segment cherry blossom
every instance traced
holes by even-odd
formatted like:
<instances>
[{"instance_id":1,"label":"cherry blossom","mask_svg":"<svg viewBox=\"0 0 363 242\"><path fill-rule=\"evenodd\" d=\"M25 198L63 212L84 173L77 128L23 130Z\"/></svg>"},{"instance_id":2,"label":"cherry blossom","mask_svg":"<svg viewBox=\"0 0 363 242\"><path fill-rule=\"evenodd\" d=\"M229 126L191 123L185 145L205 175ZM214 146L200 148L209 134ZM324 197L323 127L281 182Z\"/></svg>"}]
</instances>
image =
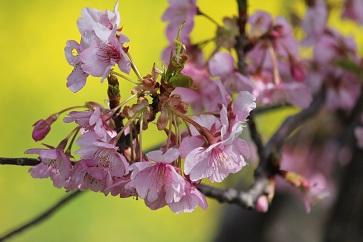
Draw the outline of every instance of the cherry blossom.
<instances>
[{"instance_id":1,"label":"cherry blossom","mask_svg":"<svg viewBox=\"0 0 363 242\"><path fill-rule=\"evenodd\" d=\"M113 144L113 141L109 135L104 136L102 140L94 131L90 131L83 134L78 139L76 143L82 148L75 152L80 155L82 159L90 159L97 164L95 169L92 170L92 174L96 174L98 172L104 173L105 171L109 176L122 177L126 173L129 165L125 157L117 151L118 147Z\"/></svg>"},{"instance_id":2,"label":"cherry blossom","mask_svg":"<svg viewBox=\"0 0 363 242\"><path fill-rule=\"evenodd\" d=\"M186 212L190 212L194 211L197 206L199 206L205 210L207 209L208 205L205 196L193 185L189 182L185 180L185 185L184 194L178 202L174 202L167 204L174 213L178 214L183 211Z\"/></svg>"},{"instance_id":3,"label":"cherry blossom","mask_svg":"<svg viewBox=\"0 0 363 242\"><path fill-rule=\"evenodd\" d=\"M301 42L305 45L310 45L316 42L323 34L326 27L327 17L328 19L328 14L327 7L325 3L325 0L318 0L314 1L310 1L313 5L308 8L305 13L305 15L302 21L301 26L304 31L305 31L306 35L305 39Z\"/></svg>"},{"instance_id":4,"label":"cherry blossom","mask_svg":"<svg viewBox=\"0 0 363 242\"><path fill-rule=\"evenodd\" d=\"M182 197L184 192L185 182L184 178L180 175L175 167L171 163L179 157L179 151L173 148L168 150L163 154L161 150L152 151L146 154L150 162L140 162L134 163L129 167L129 171L131 171L131 181L130 185L135 188L140 197L145 200L145 204L152 209L157 209L173 202L178 202Z\"/></svg>"},{"instance_id":5,"label":"cherry blossom","mask_svg":"<svg viewBox=\"0 0 363 242\"><path fill-rule=\"evenodd\" d=\"M52 180L55 187L60 188L65 184L71 173L71 163L68 155L65 154L63 150L63 143L56 148L49 146L47 146L49 149L36 148L27 150L25 153L28 154L39 154L41 162L39 165L32 167L29 171L34 178L43 178L50 177Z\"/></svg>"},{"instance_id":6,"label":"cherry blossom","mask_svg":"<svg viewBox=\"0 0 363 242\"><path fill-rule=\"evenodd\" d=\"M82 62L81 66L84 71L90 75L98 77L102 77L101 80L102 81L108 76L112 67L117 64L121 71L128 73L130 72L131 65L129 60L126 54L127 49L124 48L121 40L115 37L110 37L106 43L102 43L97 46L92 46L82 51L80 55L80 59Z\"/></svg>"},{"instance_id":7,"label":"cherry blossom","mask_svg":"<svg viewBox=\"0 0 363 242\"><path fill-rule=\"evenodd\" d=\"M65 117L64 120L65 123L75 122L76 123L86 131L93 130L100 138L104 137L108 133L113 132L113 131L109 126L109 120L112 116L112 112L108 110L106 110L102 111L102 106L98 105L94 110L81 111L81 112L77 111L73 111L69 113L69 117Z\"/></svg>"},{"instance_id":8,"label":"cherry blossom","mask_svg":"<svg viewBox=\"0 0 363 242\"><path fill-rule=\"evenodd\" d=\"M77 25L80 33L83 35L87 32L92 32L103 42L107 42L110 36L113 35L120 24L120 16L118 10L118 2L116 2L113 12L107 10L103 12L97 9L89 8L83 8L81 14L82 12L82 17L77 20Z\"/></svg>"},{"instance_id":9,"label":"cherry blossom","mask_svg":"<svg viewBox=\"0 0 363 242\"><path fill-rule=\"evenodd\" d=\"M278 16L273 20L268 13L261 11L257 11L249 17L249 21L251 28L249 34L255 43L254 48L246 55L251 62L248 69L249 78L254 84L253 94L257 97L257 103L267 104L286 102L304 108L308 107L312 100L311 94L306 82L306 68L303 62L299 60L299 45L292 33L292 30L286 19Z\"/></svg>"},{"instance_id":10,"label":"cherry blossom","mask_svg":"<svg viewBox=\"0 0 363 242\"><path fill-rule=\"evenodd\" d=\"M344 3L344 9L342 13L342 18L346 18L355 21L360 24L363 24L363 1L359 0L345 0Z\"/></svg>"},{"instance_id":11,"label":"cherry blossom","mask_svg":"<svg viewBox=\"0 0 363 242\"><path fill-rule=\"evenodd\" d=\"M166 36L171 43L177 35L180 24L185 21L181 33L180 41L184 43L188 43L189 36L194 26L194 16L198 13L198 9L196 5L196 0L188 0L184 1L174 0L168 0L169 4L168 9L164 13L162 17L162 21L169 21L166 32Z\"/></svg>"},{"instance_id":12,"label":"cherry blossom","mask_svg":"<svg viewBox=\"0 0 363 242\"><path fill-rule=\"evenodd\" d=\"M86 79L90 75L84 71L81 66L82 64L81 60L79 58L79 53L81 53L85 47L84 47L73 40L68 40L64 49L65 55L67 60L69 64L73 66L74 68L70 75L67 78L68 82L66 84L68 88L74 92L76 92L83 88L86 83ZM76 55L73 54L74 50L76 53Z\"/></svg>"},{"instance_id":13,"label":"cherry blossom","mask_svg":"<svg viewBox=\"0 0 363 242\"><path fill-rule=\"evenodd\" d=\"M219 76L225 88L229 94L232 94L233 92L246 91L252 92L253 88L253 83L249 79L249 78L243 75L236 70L234 66L235 62L231 54L224 52L217 52L209 61L209 70L212 76Z\"/></svg>"},{"instance_id":14,"label":"cherry blossom","mask_svg":"<svg viewBox=\"0 0 363 242\"><path fill-rule=\"evenodd\" d=\"M244 157L248 158L250 154L249 148L247 144L244 140L237 138L242 131L242 126L238 123L233 126L230 132L223 131L223 137L220 136L223 127L222 122L213 116L204 116L206 115L193 119L208 130L214 137L214 141L208 145L205 145L203 139L199 136L195 136L184 138L180 146L181 156L185 158L184 169L184 173L189 176L192 181L197 181L204 178L208 178L212 182L216 181L220 182L231 173L235 173L242 169L246 164Z\"/></svg>"}]
</instances>

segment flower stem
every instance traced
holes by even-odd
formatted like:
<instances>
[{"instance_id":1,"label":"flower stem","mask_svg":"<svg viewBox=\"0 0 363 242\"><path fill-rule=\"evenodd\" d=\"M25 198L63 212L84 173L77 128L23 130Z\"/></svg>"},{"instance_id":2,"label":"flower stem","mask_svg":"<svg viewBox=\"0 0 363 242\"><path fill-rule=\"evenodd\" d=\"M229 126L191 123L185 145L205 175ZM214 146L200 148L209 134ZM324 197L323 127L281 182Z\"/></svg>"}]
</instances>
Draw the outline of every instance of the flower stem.
<instances>
[{"instance_id":1,"label":"flower stem","mask_svg":"<svg viewBox=\"0 0 363 242\"><path fill-rule=\"evenodd\" d=\"M217 25L217 27L222 27L217 23L219 22L217 22L211 17L203 12L198 8L197 16L198 15L200 15L205 17L213 23Z\"/></svg>"},{"instance_id":2,"label":"flower stem","mask_svg":"<svg viewBox=\"0 0 363 242\"><path fill-rule=\"evenodd\" d=\"M132 68L134 72L137 76L139 80L139 81L143 81L143 78L137 68L132 58L130 53L128 52L127 51L127 55L129 59L131 64L131 68Z\"/></svg>"},{"instance_id":3,"label":"flower stem","mask_svg":"<svg viewBox=\"0 0 363 242\"><path fill-rule=\"evenodd\" d=\"M202 136L204 138L207 145L208 146L212 144L216 143L216 141L214 137L207 129L196 122L190 118L179 112L175 110L171 110L171 111L183 120L188 123L189 123L194 126L197 130Z\"/></svg>"},{"instance_id":4,"label":"flower stem","mask_svg":"<svg viewBox=\"0 0 363 242\"><path fill-rule=\"evenodd\" d=\"M109 73L120 77L134 84L140 84L140 82L135 81L126 76L114 71L112 71Z\"/></svg>"}]
</instances>

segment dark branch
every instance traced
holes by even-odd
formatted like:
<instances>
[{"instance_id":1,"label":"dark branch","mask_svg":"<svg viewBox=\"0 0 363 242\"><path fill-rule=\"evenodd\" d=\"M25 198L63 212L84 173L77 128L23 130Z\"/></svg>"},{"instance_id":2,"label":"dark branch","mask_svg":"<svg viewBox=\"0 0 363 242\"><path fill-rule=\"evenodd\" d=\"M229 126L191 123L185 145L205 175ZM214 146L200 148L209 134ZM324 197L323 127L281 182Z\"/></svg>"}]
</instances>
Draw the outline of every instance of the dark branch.
<instances>
[{"instance_id":1,"label":"dark branch","mask_svg":"<svg viewBox=\"0 0 363 242\"><path fill-rule=\"evenodd\" d=\"M15 235L20 233L29 228L41 222L47 218L54 213L64 205L82 193L78 190L68 195L50 208L41 214L18 228L17 228L1 237L0 238L0 242L4 241Z\"/></svg>"},{"instance_id":2,"label":"dark branch","mask_svg":"<svg viewBox=\"0 0 363 242\"><path fill-rule=\"evenodd\" d=\"M306 109L302 110L301 112L291 116L285 119L284 121L278 129L273 135L267 143L264 150L265 154L265 157L267 157L273 153L274 151L278 151L281 147L283 143L290 134L307 120L315 115L319 111L324 99L323 95L317 95L314 99L310 106Z\"/></svg>"},{"instance_id":3,"label":"dark branch","mask_svg":"<svg viewBox=\"0 0 363 242\"><path fill-rule=\"evenodd\" d=\"M236 44L235 49L237 53L238 59L238 68L239 72L245 75L247 71L247 66L245 60L246 50L250 43L249 39L247 38L246 31L246 25L248 17L247 8L247 0L237 0L238 6L238 18L239 34L236 38Z\"/></svg>"},{"instance_id":4,"label":"dark branch","mask_svg":"<svg viewBox=\"0 0 363 242\"><path fill-rule=\"evenodd\" d=\"M256 146L258 155L260 159L264 159L264 154L265 156L264 149L264 145L262 141L261 137L257 129L254 119L254 112L251 112L248 119L248 125L250 133L251 138L255 144Z\"/></svg>"},{"instance_id":5,"label":"dark branch","mask_svg":"<svg viewBox=\"0 0 363 242\"><path fill-rule=\"evenodd\" d=\"M29 158L8 158L0 157L0 164L3 165L12 165L29 166L33 166L37 165L41 162L39 159Z\"/></svg>"}]
</instances>

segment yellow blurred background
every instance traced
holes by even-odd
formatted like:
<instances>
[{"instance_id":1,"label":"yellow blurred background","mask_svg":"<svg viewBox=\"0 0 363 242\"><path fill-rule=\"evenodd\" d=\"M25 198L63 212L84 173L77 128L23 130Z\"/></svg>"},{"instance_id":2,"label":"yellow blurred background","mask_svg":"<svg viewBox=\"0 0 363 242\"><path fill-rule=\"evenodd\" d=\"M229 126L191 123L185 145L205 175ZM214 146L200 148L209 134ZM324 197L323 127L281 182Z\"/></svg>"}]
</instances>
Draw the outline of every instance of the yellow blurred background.
<instances>
[{"instance_id":1,"label":"yellow blurred background","mask_svg":"<svg viewBox=\"0 0 363 242\"><path fill-rule=\"evenodd\" d=\"M83 7L97 8L101 10L113 9L115 0L98 1L94 0L52 1L29 0L0 1L0 44L1 48L0 61L1 78L0 87L0 110L1 114L0 129L0 157L30 157L23 154L25 150L36 147L41 147L41 143L35 143L31 137L33 123L69 106L79 105L91 100L105 104L107 83L101 84L98 78L89 78L86 87L76 94L66 88L66 78L72 69L64 58L64 47L67 40L72 39L79 41L80 37L75 23ZM199 208L191 214L174 215L168 207L153 212L145 206L143 200L124 199L86 191L83 195L68 204L46 221L9 240L14 242L21 241L156 241L191 242L210 241L215 233L218 225L219 215L224 205L208 198L209 208L206 212ZM37 215L66 195L65 190L54 188L50 179L33 179L28 173L29 167L9 166L0 166L0 236ZM161 22L161 17L167 6L167 0L147 1L135 1L119 0L119 9L124 32L130 39L130 51L142 75L149 73L154 62L160 67L160 53L167 44L164 34L166 24ZM222 23L222 17L236 15L236 0L221 1L199 0L198 5L203 11ZM71 131L73 126L62 124L61 119L52 126L52 132L43 142L54 146ZM206 39L214 34L215 26L204 19L197 17L196 28L191 35L197 40ZM279 12L279 1L250 0L250 12L257 8L275 12ZM153 134L153 139L146 142L145 149L159 142ZM121 91L124 98L128 95L130 84Z\"/></svg>"}]
</instances>

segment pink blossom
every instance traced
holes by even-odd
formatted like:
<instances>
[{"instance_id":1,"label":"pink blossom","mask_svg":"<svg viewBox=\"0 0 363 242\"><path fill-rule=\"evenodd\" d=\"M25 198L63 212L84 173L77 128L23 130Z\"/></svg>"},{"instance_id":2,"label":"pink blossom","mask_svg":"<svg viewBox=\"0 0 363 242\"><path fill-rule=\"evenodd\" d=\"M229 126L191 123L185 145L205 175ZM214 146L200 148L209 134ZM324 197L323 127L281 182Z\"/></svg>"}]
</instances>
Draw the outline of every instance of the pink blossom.
<instances>
[{"instance_id":1,"label":"pink blossom","mask_svg":"<svg viewBox=\"0 0 363 242\"><path fill-rule=\"evenodd\" d=\"M171 163L179 157L179 151L173 148L168 150L163 154L160 150L148 152L146 155L151 162L137 162L130 165L129 169L131 172L131 186L135 188L140 197L145 200L145 204L152 209L157 209L173 202L177 202L183 197L185 183L184 179Z\"/></svg>"},{"instance_id":2,"label":"pink blossom","mask_svg":"<svg viewBox=\"0 0 363 242\"><path fill-rule=\"evenodd\" d=\"M131 187L130 184L131 181L129 177L120 177L118 178L113 180L113 183L107 187L107 189L103 192L107 195L109 193L111 193L112 196L117 196L118 194L121 198L125 198L138 195L135 188Z\"/></svg>"},{"instance_id":3,"label":"pink blossom","mask_svg":"<svg viewBox=\"0 0 363 242\"><path fill-rule=\"evenodd\" d=\"M344 7L344 9L342 13L342 18L346 18L355 21L360 24L363 24L363 1L359 0L345 0Z\"/></svg>"},{"instance_id":4,"label":"pink blossom","mask_svg":"<svg viewBox=\"0 0 363 242\"><path fill-rule=\"evenodd\" d=\"M126 172L129 165L125 157L117 151L118 147L114 145L112 140L110 136L106 135L101 139L94 131L90 131L83 134L78 139L76 143L82 148L74 152L80 155L82 159L90 159L97 164L95 169L91 169L91 175L96 175L97 172L101 172L103 174L107 173L110 177L122 177Z\"/></svg>"},{"instance_id":5,"label":"pink blossom","mask_svg":"<svg viewBox=\"0 0 363 242\"><path fill-rule=\"evenodd\" d=\"M225 88L229 94L232 94L233 92L246 91L252 92L253 88L253 83L249 79L249 78L241 74L235 69L234 64L235 62L232 55L228 53L224 52L217 52L209 61L208 66L209 64L209 69L212 76L219 76Z\"/></svg>"},{"instance_id":6,"label":"pink blossom","mask_svg":"<svg viewBox=\"0 0 363 242\"><path fill-rule=\"evenodd\" d=\"M171 43L177 35L180 24L185 21L181 31L180 41L184 44L188 42L189 36L194 26L194 16L198 13L198 9L196 5L196 0L187 0L183 1L177 0L168 0L169 4L168 9L164 13L162 17L162 21L170 21L167 27L166 32L166 36Z\"/></svg>"},{"instance_id":7,"label":"pink blossom","mask_svg":"<svg viewBox=\"0 0 363 242\"><path fill-rule=\"evenodd\" d=\"M185 160L184 168L185 174L189 175L192 181L196 181L204 178L208 178L212 182L220 182L224 180L230 173L235 173L241 170L246 164L243 155L247 158L249 157L249 150L248 146L246 142L240 139L236 139L230 143L224 142L219 142L206 148L200 147L193 150L188 154Z\"/></svg>"},{"instance_id":8,"label":"pink blossom","mask_svg":"<svg viewBox=\"0 0 363 242\"><path fill-rule=\"evenodd\" d=\"M128 73L130 72L131 65L129 60L126 54L127 48L126 50L123 46L124 43L120 41L122 40L111 36L106 43L102 43L96 46L92 46L86 49L80 53L80 59L82 62L81 66L84 71L90 75L98 77L102 77L101 81L103 81L109 74L112 67L117 64L121 71Z\"/></svg>"},{"instance_id":9,"label":"pink blossom","mask_svg":"<svg viewBox=\"0 0 363 242\"><path fill-rule=\"evenodd\" d=\"M306 45L310 45L316 42L323 34L326 27L327 17L328 19L328 13L326 3L325 5L325 0L317 0L315 1L311 1L313 2L313 6L308 6L310 7L306 10L305 15L302 21L301 26L303 30L304 30L306 34L306 38L304 39L302 43Z\"/></svg>"},{"instance_id":10,"label":"pink blossom","mask_svg":"<svg viewBox=\"0 0 363 242\"><path fill-rule=\"evenodd\" d=\"M329 76L326 82L327 83L326 98L326 105L329 110L340 109L349 110L354 107L355 104L358 99L361 92L361 84L359 80L352 74L348 73L342 73L338 74L337 72L334 74Z\"/></svg>"},{"instance_id":11,"label":"pink blossom","mask_svg":"<svg viewBox=\"0 0 363 242\"><path fill-rule=\"evenodd\" d=\"M83 49L82 45L78 44L76 41L72 40L68 40L66 43L66 47L64 49L65 55L67 60L69 64L73 66L74 68L70 75L67 78L68 82L66 84L68 88L74 92L76 92L83 88L86 82L86 80L89 75L88 73L84 72L84 71L81 66L82 64L81 60L79 58L79 53L81 53ZM76 52L76 54L73 53Z\"/></svg>"},{"instance_id":12,"label":"pink blossom","mask_svg":"<svg viewBox=\"0 0 363 242\"><path fill-rule=\"evenodd\" d=\"M105 192L105 194L109 193L112 189L111 187L115 185L113 180L117 180L124 176L129 165L125 157L121 154L117 152L118 148L112 144L111 137L105 135L102 140L94 131L88 131L78 138L76 143L82 148L75 152L80 155L82 159L76 163L71 177L66 187L69 190L77 189L84 190L90 189L96 192L100 191Z\"/></svg>"},{"instance_id":13,"label":"pink blossom","mask_svg":"<svg viewBox=\"0 0 363 242\"><path fill-rule=\"evenodd\" d=\"M281 103L287 102L293 105L303 108L307 108L312 101L312 97L309 88L305 84L297 82L287 83L282 83L275 85L272 83L265 83L258 78L256 80L256 92L254 93L257 97L257 102L262 104Z\"/></svg>"},{"instance_id":14,"label":"pink blossom","mask_svg":"<svg viewBox=\"0 0 363 242\"><path fill-rule=\"evenodd\" d=\"M249 33L252 38L259 38L266 34L271 28L273 24L273 22L272 18L270 14L264 11L256 11L254 14L249 16L248 21L251 27L250 29L250 33Z\"/></svg>"},{"instance_id":15,"label":"pink blossom","mask_svg":"<svg viewBox=\"0 0 363 242\"><path fill-rule=\"evenodd\" d=\"M213 111L218 109L219 97L220 97L218 87L215 82L211 80L206 69L200 69L193 65L188 64L189 62L184 66L183 74L189 76L193 79L193 88L176 88L172 94L179 94L182 98L185 103L190 103L192 107L195 112L200 112L204 110Z\"/></svg>"},{"instance_id":16,"label":"pink blossom","mask_svg":"<svg viewBox=\"0 0 363 242\"><path fill-rule=\"evenodd\" d=\"M34 178L43 178L50 177L52 180L55 187L60 188L64 185L69 178L71 174L71 163L69 159L69 156L65 154L62 146L55 148L50 146L46 146L50 149L42 149L40 148L30 149L25 152L27 154L39 154L41 163L29 169L29 171Z\"/></svg>"},{"instance_id":17,"label":"pink blossom","mask_svg":"<svg viewBox=\"0 0 363 242\"><path fill-rule=\"evenodd\" d=\"M214 136L215 140L207 146L204 144L204 140L199 136L188 137L183 139L180 146L181 156L185 158L184 169L184 173L189 176L192 181L197 181L204 178L208 178L212 182L216 181L220 182L231 173L235 173L242 169L246 164L244 157L248 158L250 154L248 144L243 140L236 137L243 131L239 122L231 128L226 129L226 122L216 121L216 117L212 116L203 115L198 118L194 118L199 124L208 129L210 133Z\"/></svg>"},{"instance_id":18,"label":"pink blossom","mask_svg":"<svg viewBox=\"0 0 363 242\"><path fill-rule=\"evenodd\" d=\"M76 111L73 111L69 113L69 117L65 117L64 119L64 123L75 122L86 131L93 130L100 138L104 137L107 133L108 132L112 132L111 128L109 126L109 119L110 119L112 115L109 115L105 109L104 114L101 108L101 107L97 107L93 110L89 110L80 112Z\"/></svg>"},{"instance_id":19,"label":"pink blossom","mask_svg":"<svg viewBox=\"0 0 363 242\"><path fill-rule=\"evenodd\" d=\"M117 1L114 8L113 12L107 10L103 12L97 9L89 8L82 8L82 17L77 20L77 25L80 33L83 35L87 32L93 32L102 42L106 42L110 36L114 34L117 28L120 24L120 16L118 10L118 1Z\"/></svg>"},{"instance_id":20,"label":"pink blossom","mask_svg":"<svg viewBox=\"0 0 363 242\"><path fill-rule=\"evenodd\" d=\"M338 59L342 59L347 58L351 59L353 61L358 61L357 54L357 46L355 42L352 38L343 36L341 33L336 30L332 29L328 29L326 32L314 46L313 52L314 54L314 60L319 64L323 65L330 64L334 61Z\"/></svg>"},{"instance_id":21,"label":"pink blossom","mask_svg":"<svg viewBox=\"0 0 363 242\"><path fill-rule=\"evenodd\" d=\"M205 210L207 209L208 205L205 196L193 185L190 182L186 181L185 184L184 194L178 202L173 202L169 204L168 205L173 212L177 214L178 214L183 211L186 212L192 212L198 206L199 206Z\"/></svg>"},{"instance_id":22,"label":"pink blossom","mask_svg":"<svg viewBox=\"0 0 363 242\"><path fill-rule=\"evenodd\" d=\"M256 209L258 212L262 212L264 213L268 211L269 205L268 199L266 195L260 195L262 196L258 197L256 204Z\"/></svg>"},{"instance_id":23,"label":"pink blossom","mask_svg":"<svg viewBox=\"0 0 363 242\"><path fill-rule=\"evenodd\" d=\"M329 199L323 201L326 203L330 203L334 201L335 188L333 182L327 178L331 177L332 166L339 153L338 145L333 142L319 144L309 143L312 141L300 139L303 137L298 136L298 145L285 145L282 150L281 169L298 173L306 179L300 183L300 191L295 188L292 191L290 184L282 183L278 184L277 187L282 190L292 192L303 199L307 213L310 211L310 204L313 204L321 200L329 195ZM316 122L314 122L313 126L317 126Z\"/></svg>"},{"instance_id":24,"label":"pink blossom","mask_svg":"<svg viewBox=\"0 0 363 242\"><path fill-rule=\"evenodd\" d=\"M106 170L100 169L100 167L97 160L93 159L82 159L75 164L72 174L66 186L67 191L78 189L84 191L89 189L96 192L104 191L108 185L111 185L113 181L111 176Z\"/></svg>"},{"instance_id":25,"label":"pink blossom","mask_svg":"<svg viewBox=\"0 0 363 242\"><path fill-rule=\"evenodd\" d=\"M126 54L127 50L123 45L129 41L129 39L119 31L118 26L120 23L120 19L118 11L117 12L118 3L116 3L114 12L107 11L105 12L95 9L86 8L82 10L83 17L79 18L77 22L79 30L82 35L82 38L80 44L72 40L67 42L65 49L66 58L70 65L74 66L74 69L67 79L68 80L67 85L73 92L77 92L85 85L87 77L90 75L100 77L102 77L101 82L109 74L111 67L118 63L120 70L128 74L130 70L130 64Z\"/></svg>"},{"instance_id":26,"label":"pink blossom","mask_svg":"<svg viewBox=\"0 0 363 242\"><path fill-rule=\"evenodd\" d=\"M236 116L236 120L243 122L245 121L251 111L256 108L256 102L255 104L256 97L250 93L246 91L241 91L234 100L233 104L232 109L233 114Z\"/></svg>"}]
</instances>

